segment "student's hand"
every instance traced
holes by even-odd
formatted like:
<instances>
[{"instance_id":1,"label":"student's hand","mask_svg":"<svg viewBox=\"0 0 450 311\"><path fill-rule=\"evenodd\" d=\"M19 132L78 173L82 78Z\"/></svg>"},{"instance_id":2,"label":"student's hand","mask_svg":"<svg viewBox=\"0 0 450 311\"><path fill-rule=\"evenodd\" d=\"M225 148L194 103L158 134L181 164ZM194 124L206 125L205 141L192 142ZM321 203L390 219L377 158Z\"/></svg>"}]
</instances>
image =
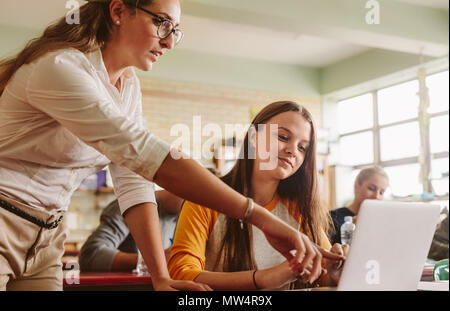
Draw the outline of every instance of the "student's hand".
<instances>
[{"instance_id":1,"label":"student's hand","mask_svg":"<svg viewBox=\"0 0 450 311\"><path fill-rule=\"evenodd\" d=\"M337 260L333 257L328 256L324 256L324 266L322 272L325 276L321 281L320 286L335 286L337 285L341 275L344 261L346 259ZM342 256L340 257L344 259L347 255L349 247L348 245L342 245L338 243L333 245L330 251L325 251L334 255ZM312 270L312 266L308 266L303 272L297 275L297 278L303 283L308 283L308 278ZM316 246L320 249L322 247ZM324 249L321 250L324 251Z\"/></svg>"},{"instance_id":2,"label":"student's hand","mask_svg":"<svg viewBox=\"0 0 450 311\"><path fill-rule=\"evenodd\" d=\"M311 283L321 275L321 264L322 256L318 249L314 247L313 243L309 239L306 235L295 230L269 212L264 209L264 212L269 218L263 221L261 226L257 226L264 232L266 238L272 247L281 253L289 262L290 267L293 273L298 274L302 273L307 266L312 266L310 277Z\"/></svg>"},{"instance_id":3,"label":"student's hand","mask_svg":"<svg viewBox=\"0 0 450 311\"><path fill-rule=\"evenodd\" d=\"M255 209L251 217L252 223L262 230L266 238L273 248L280 252L288 261L293 273L298 274L302 274L307 267L311 267L310 273L308 281L312 283L319 278L322 273L322 269L321 265L322 257L332 260L342 260L343 256L329 252L315 245L306 235L297 231L285 223L262 207L257 208L255 203Z\"/></svg>"},{"instance_id":4,"label":"student's hand","mask_svg":"<svg viewBox=\"0 0 450 311\"><path fill-rule=\"evenodd\" d=\"M328 273L327 277L331 283L330 285L335 286L337 285L341 275L344 261L334 261L325 259L325 268L327 269ZM348 244L342 245L338 243L335 243L331 249L330 251L336 254L343 255L345 258L347 255L349 250L349 246Z\"/></svg>"},{"instance_id":5,"label":"student's hand","mask_svg":"<svg viewBox=\"0 0 450 311\"><path fill-rule=\"evenodd\" d=\"M160 279L156 281L152 279L153 287L156 291L213 291L208 285L202 283L198 283L193 281L187 281L175 280L169 278L165 279Z\"/></svg>"},{"instance_id":6,"label":"student's hand","mask_svg":"<svg viewBox=\"0 0 450 311\"><path fill-rule=\"evenodd\" d=\"M288 260L276 266L269 268L261 270L256 271L255 276L255 281L259 288L264 289L276 289L296 280L297 278L296 274L291 271Z\"/></svg>"}]
</instances>

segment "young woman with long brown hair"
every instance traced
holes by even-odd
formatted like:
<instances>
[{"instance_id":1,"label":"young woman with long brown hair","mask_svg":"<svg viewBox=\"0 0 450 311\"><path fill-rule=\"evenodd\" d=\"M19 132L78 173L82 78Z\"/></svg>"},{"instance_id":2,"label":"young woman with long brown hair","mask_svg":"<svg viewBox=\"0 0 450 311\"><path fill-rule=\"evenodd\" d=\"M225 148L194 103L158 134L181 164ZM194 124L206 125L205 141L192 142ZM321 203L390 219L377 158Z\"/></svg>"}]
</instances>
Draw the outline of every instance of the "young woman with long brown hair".
<instances>
[{"instance_id":1,"label":"young woman with long brown hair","mask_svg":"<svg viewBox=\"0 0 450 311\"><path fill-rule=\"evenodd\" d=\"M306 234L316 243L327 249L332 248L326 236L329 222L327 209L320 204L318 189L315 157L316 147L315 128L310 114L306 109L294 102L282 101L269 104L255 117L244 140L239 159L233 169L221 179L238 192L249 197L295 229ZM297 273L292 272L284 258L263 241L263 235L259 229L199 205L186 201L181 212L169 261L169 271L175 279L194 280L207 284L214 289L227 290L271 289L285 287L299 277ZM336 284L338 276L337 262L325 260L328 273L323 275L319 281L322 286ZM300 276L305 283L312 283L316 280L314 267L310 267ZM344 255L348 249L337 244L332 247L333 252ZM272 151L273 166L269 168L268 162L264 155ZM314 260L320 265L320 255ZM271 132L270 127L278 129Z\"/></svg>"},{"instance_id":2,"label":"young woman with long brown hair","mask_svg":"<svg viewBox=\"0 0 450 311\"><path fill-rule=\"evenodd\" d=\"M167 144L150 133L142 121L141 90L133 67L147 71L166 52L182 39L182 33L178 27L180 20L180 0L90 0L80 8L80 24L67 24L65 17L46 28L42 36L32 41L17 55L0 63L0 290L62 290L62 277L61 260L66 232L59 224L63 213L67 210L71 196L83 179L109 164L120 207L132 234L151 272L153 285L156 290L193 289L208 289L198 283L174 281L169 277L162 245L152 180L177 196L208 206L235 218L242 218L262 229L269 243L291 262L292 269L296 271L312 263L319 253L306 236L300 234L248 198L231 189L193 160L181 157ZM291 250L298 251L294 257Z\"/></svg>"}]
</instances>

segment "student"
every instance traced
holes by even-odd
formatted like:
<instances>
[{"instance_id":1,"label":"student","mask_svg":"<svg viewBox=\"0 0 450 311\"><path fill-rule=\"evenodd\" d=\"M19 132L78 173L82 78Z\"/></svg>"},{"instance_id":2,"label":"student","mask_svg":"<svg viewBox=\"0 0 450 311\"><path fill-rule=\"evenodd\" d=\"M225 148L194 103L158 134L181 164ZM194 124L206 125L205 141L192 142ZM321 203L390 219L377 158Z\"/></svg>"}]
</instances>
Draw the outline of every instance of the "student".
<instances>
[{"instance_id":1,"label":"student","mask_svg":"<svg viewBox=\"0 0 450 311\"><path fill-rule=\"evenodd\" d=\"M348 207L344 207L332 210L330 213L333 221L333 225L330 229L329 234L331 243L341 243L341 233L340 229L346 216L350 216L354 217L352 222L356 222L356 217L363 201L367 199L382 200L384 196L384 193L389 184L388 176L382 168L378 166L374 166L368 168L362 169L357 176L354 185L354 192L355 196L353 201Z\"/></svg>"},{"instance_id":2,"label":"student","mask_svg":"<svg viewBox=\"0 0 450 311\"><path fill-rule=\"evenodd\" d=\"M439 224L436 229L430 248L428 255L428 258L438 261L449 257L449 218L448 213L445 217Z\"/></svg>"},{"instance_id":3,"label":"student","mask_svg":"<svg viewBox=\"0 0 450 311\"><path fill-rule=\"evenodd\" d=\"M242 150L244 156L239 158L233 169L222 179L235 190L251 198L275 216L288 223L292 228L308 234L312 241L327 249L332 248L326 236L329 218L327 210L319 204L315 158L316 146L315 129L311 116L307 110L294 102L283 101L273 103L264 108L255 118L244 140ZM288 288L290 283L301 276L292 272L284 257L280 255L264 241L264 234L257 228L240 222L221 213L191 202L186 201L181 212L169 261L169 272L174 279L193 280L204 283L217 290L244 290ZM330 273L320 278L320 285L336 285L338 277L336 262L325 260ZM268 164L263 155L271 139L275 140L277 148L274 152L275 164L271 169L264 169L263 164ZM317 265L307 270L301 277L304 283L313 283L320 274L320 269L315 270L321 263L321 257L317 256L315 260ZM336 244L331 251L342 254L346 253L347 248ZM273 132L268 128L277 125L278 131Z\"/></svg>"},{"instance_id":4,"label":"student","mask_svg":"<svg viewBox=\"0 0 450 311\"><path fill-rule=\"evenodd\" d=\"M67 24L65 17L46 28L42 36L33 40L16 56L0 62L0 290L62 290L62 258L66 233L60 223L62 215L67 209L73 192L84 179L109 164L121 211L151 273L153 286L157 290L194 289L209 289L201 284L172 280L168 273L162 245L157 212L151 180L176 195L215 209L232 217L242 219L262 229L269 243L289 260L294 272L316 261L321 254L305 235L300 234L248 198L229 188L216 177L194 161L171 149L169 144L152 135L143 124L140 86L133 67L148 71L159 58L181 40L179 0L97 0L88 2L79 9L80 24Z\"/></svg>"},{"instance_id":5,"label":"student","mask_svg":"<svg viewBox=\"0 0 450 311\"><path fill-rule=\"evenodd\" d=\"M103 271L126 270L131 271L136 268L138 256L137 254L138 250L135 242L120 211L118 201L114 199L102 212L99 225L94 232L90 235L81 248L79 256L80 271ZM155 195L161 227L161 233L167 261L170 253L170 249L182 204L184 200L176 196L165 190L155 191Z\"/></svg>"}]
</instances>

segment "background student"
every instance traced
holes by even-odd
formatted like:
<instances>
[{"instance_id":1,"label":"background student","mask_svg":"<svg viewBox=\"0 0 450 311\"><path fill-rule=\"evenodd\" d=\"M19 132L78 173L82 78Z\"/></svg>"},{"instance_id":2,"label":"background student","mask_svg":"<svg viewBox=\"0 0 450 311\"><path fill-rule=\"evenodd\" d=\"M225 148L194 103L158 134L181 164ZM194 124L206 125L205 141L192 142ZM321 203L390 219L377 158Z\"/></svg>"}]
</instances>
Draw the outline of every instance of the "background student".
<instances>
[{"instance_id":1,"label":"background student","mask_svg":"<svg viewBox=\"0 0 450 311\"><path fill-rule=\"evenodd\" d=\"M430 248L428 255L428 258L438 261L444 259L449 258L449 218L448 213L445 217L438 225L435 232Z\"/></svg>"},{"instance_id":2,"label":"background student","mask_svg":"<svg viewBox=\"0 0 450 311\"><path fill-rule=\"evenodd\" d=\"M81 248L79 256L80 271L102 271L125 270L131 271L136 268L138 256L138 249L134 240L123 217L120 212L118 201L114 199L102 212L99 225L94 232L90 235ZM168 259L179 214L184 200L176 196L165 190L155 191L155 194L161 228L161 234L166 257Z\"/></svg>"},{"instance_id":3,"label":"background student","mask_svg":"<svg viewBox=\"0 0 450 311\"><path fill-rule=\"evenodd\" d=\"M349 206L336 209L330 211L331 217L333 221L333 226L330 228L329 235L331 243L341 243L341 233L340 229L346 216L350 216L353 217L353 222L356 222L356 217L360 209L362 202L367 199L378 200L382 200L384 197L384 193L389 184L389 180L385 171L380 166L373 166L361 170L357 176L354 185L354 198L352 202Z\"/></svg>"},{"instance_id":4,"label":"background student","mask_svg":"<svg viewBox=\"0 0 450 311\"><path fill-rule=\"evenodd\" d=\"M294 102L285 101L273 103L264 108L255 118L245 138L241 152L244 152L230 172L221 179L237 191L252 198L274 216L283 220L296 230L306 233L316 243L327 249L332 248L326 236L329 217L326 208L319 204L315 158L316 144L315 129L310 113L304 108ZM186 201L181 212L169 261L169 270L173 278L202 282L217 290L243 290L289 288L289 284L299 278L306 284L314 284L321 274L322 256L318 253L313 262L301 275L292 272L287 261L264 241L264 234L257 228L200 205ZM336 285L339 277L337 261L325 260L325 265L329 273L322 275L319 284L324 285ZM268 164L262 155L273 139L277 147L273 155L276 164L270 169L264 169L264 164ZM336 244L331 251L340 254L346 254L347 248ZM278 131L270 132L270 126L277 125ZM257 125L264 125L264 131Z\"/></svg>"}]
</instances>

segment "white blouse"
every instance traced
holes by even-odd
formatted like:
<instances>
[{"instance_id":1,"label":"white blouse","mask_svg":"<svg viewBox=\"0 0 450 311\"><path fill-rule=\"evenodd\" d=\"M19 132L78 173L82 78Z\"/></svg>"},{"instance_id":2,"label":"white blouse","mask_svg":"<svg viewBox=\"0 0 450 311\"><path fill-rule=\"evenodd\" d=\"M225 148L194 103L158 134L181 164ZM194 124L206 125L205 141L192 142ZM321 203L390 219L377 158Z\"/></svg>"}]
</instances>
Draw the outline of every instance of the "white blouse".
<instances>
[{"instance_id":1,"label":"white blouse","mask_svg":"<svg viewBox=\"0 0 450 311\"><path fill-rule=\"evenodd\" d=\"M111 84L102 58L101 49L85 54L75 49L66 49L48 53L35 61L19 68L7 85L0 99L0 193L18 199L35 208L55 212L67 210L73 193L79 186L82 180L108 165L112 175L115 191L122 213L131 206L145 202L155 202L154 190L153 177L170 150L170 145L154 136L146 129L142 115L142 98L139 81L131 67L120 77L121 91Z\"/></svg>"}]
</instances>

